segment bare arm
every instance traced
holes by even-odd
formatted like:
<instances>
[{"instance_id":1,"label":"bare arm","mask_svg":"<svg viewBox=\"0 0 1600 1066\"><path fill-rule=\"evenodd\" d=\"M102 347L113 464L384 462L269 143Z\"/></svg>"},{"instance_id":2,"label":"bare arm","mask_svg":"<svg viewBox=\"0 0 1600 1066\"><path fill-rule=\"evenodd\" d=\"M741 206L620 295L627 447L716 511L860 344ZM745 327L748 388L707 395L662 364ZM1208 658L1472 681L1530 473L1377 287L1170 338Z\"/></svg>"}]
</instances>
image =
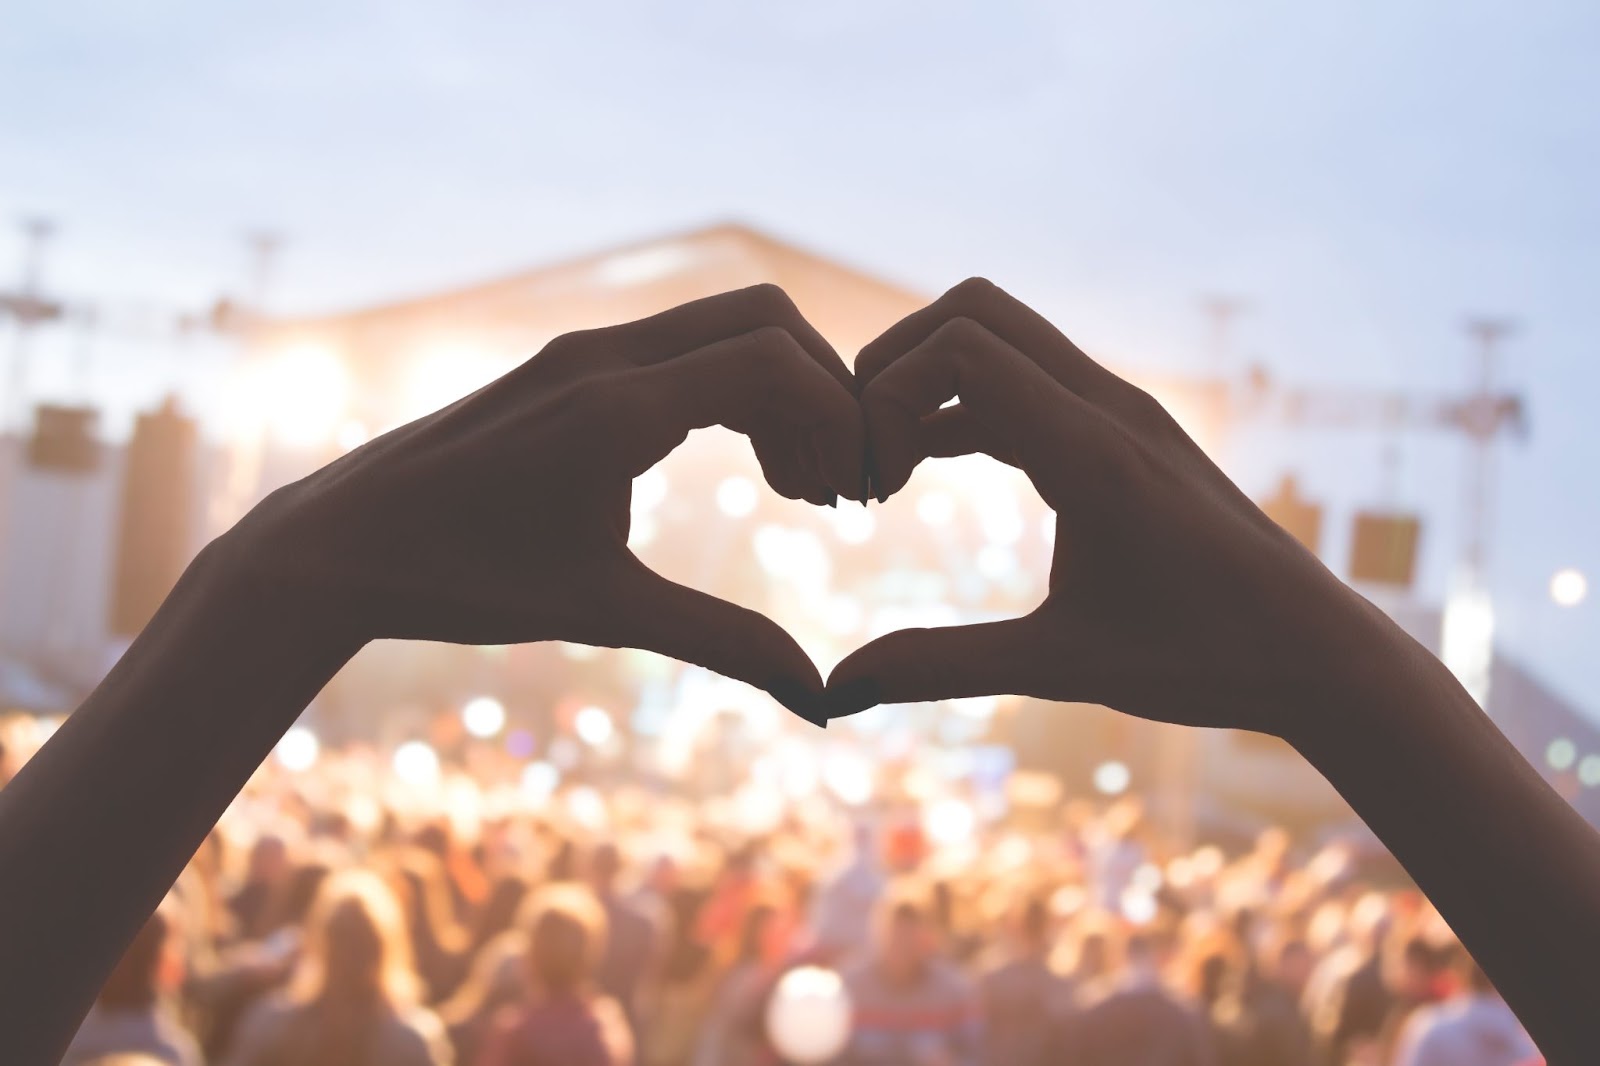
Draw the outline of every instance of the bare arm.
<instances>
[{"instance_id":1,"label":"bare arm","mask_svg":"<svg viewBox=\"0 0 1600 1066\"><path fill-rule=\"evenodd\" d=\"M1009 693L1101 704L1158 721L1259 730L1288 740L1331 781L1406 867L1487 972L1554 1064L1591 1062L1600 1028L1600 838L1526 763L1436 659L1332 575L1238 491L1153 399L1093 362L1045 320L987 282L971 281L904 320L862 352L856 365L880 497L898 490L923 458L983 451L1023 469L1058 516L1055 555L1047 600L1030 615L1013 621L888 634L845 659L828 680L833 715L879 703Z\"/></svg>"},{"instance_id":2,"label":"bare arm","mask_svg":"<svg viewBox=\"0 0 1600 1066\"><path fill-rule=\"evenodd\" d=\"M341 665L370 639L405 638L498 644L553 639L655 650L763 687L797 710L812 714L823 682L801 649L771 620L656 576L627 550L631 482L698 427L721 424L747 433L774 489L818 503L862 491L860 414L847 369L779 291L769 286L716 296L636 323L561 338L517 370L449 408L386 435L273 495L204 552L113 672L0 795L0 1014L7 1064L55 1063L115 961L227 805L290 723Z\"/></svg>"}]
</instances>

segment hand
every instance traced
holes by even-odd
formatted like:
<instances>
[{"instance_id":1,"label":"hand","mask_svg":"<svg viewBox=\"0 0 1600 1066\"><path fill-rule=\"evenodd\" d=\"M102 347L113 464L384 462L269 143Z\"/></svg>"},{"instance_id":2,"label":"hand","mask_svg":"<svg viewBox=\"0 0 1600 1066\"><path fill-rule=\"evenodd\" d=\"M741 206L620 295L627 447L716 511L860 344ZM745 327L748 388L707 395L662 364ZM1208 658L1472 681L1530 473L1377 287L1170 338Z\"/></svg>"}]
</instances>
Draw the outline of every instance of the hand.
<instances>
[{"instance_id":1,"label":"hand","mask_svg":"<svg viewBox=\"0 0 1600 1066\"><path fill-rule=\"evenodd\" d=\"M871 642L840 662L828 682L830 717L851 713L880 702L909 702L1005 693L1102 704L1146 718L1196 725L1239 727L1282 734L1296 694L1317 683L1333 650L1352 641L1363 606L1338 580L1234 486L1153 398L1095 363L1039 315L986 281L972 279L900 322L862 351L856 365L880 501L902 487L922 458L983 452L1023 469L1058 519L1047 599L1025 618L977 625L900 631Z\"/></svg>"},{"instance_id":2,"label":"hand","mask_svg":"<svg viewBox=\"0 0 1600 1066\"><path fill-rule=\"evenodd\" d=\"M372 441L306 478L272 494L229 535L231 558L264 585L298 598L306 613L361 639L392 638L499 644L553 639L653 650L762 687L804 715L823 685L814 665L786 632L762 615L668 581L647 568L627 548L632 480L670 452L692 429L719 424L749 435L771 487L786 496L829 505L839 492L863 499L863 430L850 372L780 290L768 284L704 299L638 322L563 336L520 367L451 406Z\"/></svg>"}]
</instances>

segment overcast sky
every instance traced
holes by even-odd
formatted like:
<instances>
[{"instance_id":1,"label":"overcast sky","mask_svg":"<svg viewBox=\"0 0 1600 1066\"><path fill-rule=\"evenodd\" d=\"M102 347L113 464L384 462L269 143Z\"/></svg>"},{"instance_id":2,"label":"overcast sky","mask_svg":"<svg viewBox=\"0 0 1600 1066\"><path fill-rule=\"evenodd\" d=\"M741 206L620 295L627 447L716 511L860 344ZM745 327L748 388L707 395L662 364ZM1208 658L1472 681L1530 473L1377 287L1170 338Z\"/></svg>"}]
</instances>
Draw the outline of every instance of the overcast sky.
<instances>
[{"instance_id":1,"label":"overcast sky","mask_svg":"<svg viewBox=\"0 0 1600 1066\"><path fill-rule=\"evenodd\" d=\"M1563 611L1550 603L1545 584L1559 566L1579 566L1600 580L1600 430L1592 400L1600 384L1600 7L1584 0L1274 3L812 0L801 3L439 3L278 0L270 4L0 0L0 279L8 280L21 249L8 218L41 211L62 223L46 276L61 293L105 307L124 335L93 347L96 392L119 409L151 400L179 371L164 348L131 340L140 317L201 306L246 278L241 232L267 226L288 237L273 298L281 310L333 309L469 281L621 241L732 217L932 293L973 272L988 275L1045 311L1095 354L1124 364L1205 367L1204 293L1230 293L1248 301L1235 352L1295 379L1444 393L1469 382L1468 313L1511 314L1521 326L1507 350L1505 380L1528 395L1534 436L1501 454L1493 581L1504 644L1590 708L1600 711L1600 601ZM1458 551L1463 448L1453 439L1406 438L1386 479L1372 435L1256 436L1236 442L1227 465L1252 490L1293 465L1342 524L1353 507L1382 501L1425 511L1423 595L1439 597ZM41 352L45 390L70 388L64 339Z\"/></svg>"}]
</instances>

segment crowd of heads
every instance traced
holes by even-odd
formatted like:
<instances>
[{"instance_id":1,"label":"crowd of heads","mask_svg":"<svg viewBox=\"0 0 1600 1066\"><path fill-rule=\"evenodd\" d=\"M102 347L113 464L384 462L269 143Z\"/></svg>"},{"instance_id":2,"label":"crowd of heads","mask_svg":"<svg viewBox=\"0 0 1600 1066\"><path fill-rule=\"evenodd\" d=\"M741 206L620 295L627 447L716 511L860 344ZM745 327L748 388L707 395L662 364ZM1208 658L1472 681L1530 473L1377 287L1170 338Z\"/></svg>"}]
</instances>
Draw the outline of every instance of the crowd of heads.
<instances>
[{"instance_id":1,"label":"crowd of heads","mask_svg":"<svg viewBox=\"0 0 1600 1066\"><path fill-rule=\"evenodd\" d=\"M1221 1066L1427 1066L1436 1062L1518 1065L1535 1061L1532 1045L1448 928L1392 864L1347 839L1317 840L1273 829L1232 847L1176 836L1133 797L1066 799L1043 810L979 812L966 834L930 832L924 806L882 781L870 801L852 805L824 795L768 811L754 828L736 793L667 791L647 782L569 780L534 798L465 770L449 770L428 790L387 778L373 752L326 753L315 768L292 774L269 763L225 815L123 957L74 1043L68 1063L301 1064L757 1066L814 1060L846 1066L1043 1066L1047 1063L1213 1064ZM849 1032L825 1059L788 1045L773 1019L783 977L805 966L835 974Z\"/></svg>"}]
</instances>

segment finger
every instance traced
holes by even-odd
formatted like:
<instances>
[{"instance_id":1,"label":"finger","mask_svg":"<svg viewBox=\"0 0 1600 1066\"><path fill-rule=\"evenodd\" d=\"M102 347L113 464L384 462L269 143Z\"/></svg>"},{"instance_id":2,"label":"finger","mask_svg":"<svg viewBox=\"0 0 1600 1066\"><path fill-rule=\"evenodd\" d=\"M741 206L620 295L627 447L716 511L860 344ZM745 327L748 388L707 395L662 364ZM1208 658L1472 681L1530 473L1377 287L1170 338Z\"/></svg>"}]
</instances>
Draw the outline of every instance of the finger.
<instances>
[{"instance_id":1,"label":"finger","mask_svg":"<svg viewBox=\"0 0 1600 1066\"><path fill-rule=\"evenodd\" d=\"M957 318L950 320L866 385L860 399L874 451L876 482L881 499L903 487L918 463L940 442L925 432L923 419L936 413L948 398L960 397L962 416L944 415L974 445L1027 471L1049 504L1056 507L1063 494L1046 486L1064 486L1071 472L1111 459L1107 446L1109 424L1100 412L1056 381L1014 347L971 319ZM969 419L977 426L961 425Z\"/></svg>"},{"instance_id":2,"label":"finger","mask_svg":"<svg viewBox=\"0 0 1600 1066\"><path fill-rule=\"evenodd\" d=\"M806 463L806 453L809 449L809 442L802 441L793 434L764 432L751 434L751 443L761 467L764 478L772 489L784 497L824 505L829 503L832 490L828 489L815 463Z\"/></svg>"},{"instance_id":3,"label":"finger","mask_svg":"<svg viewBox=\"0 0 1600 1066\"><path fill-rule=\"evenodd\" d=\"M863 415L855 396L817 364L786 329L765 327L706 346L673 360L624 373L619 380L635 401L623 406L630 425L616 427L634 446L633 464L646 469L673 448L692 429L721 424L763 442L759 453L786 477L806 470L805 459L775 459L781 448L815 453L816 470L822 481L813 488L827 488L852 498L859 493L864 435ZM811 498L797 483L774 484L774 488L797 498Z\"/></svg>"},{"instance_id":4,"label":"finger","mask_svg":"<svg viewBox=\"0 0 1600 1066\"><path fill-rule=\"evenodd\" d=\"M1041 654L1041 629L1031 617L970 625L896 631L868 643L841 661L828 679L823 705L828 719L855 713L880 703L906 703L1003 694L1040 695L1047 686L1040 664L1050 658Z\"/></svg>"},{"instance_id":5,"label":"finger","mask_svg":"<svg viewBox=\"0 0 1600 1066\"><path fill-rule=\"evenodd\" d=\"M1008 444L959 403L935 411L921 419L921 452L926 457L950 458L973 454L986 454L1010 465L1019 465Z\"/></svg>"},{"instance_id":6,"label":"finger","mask_svg":"<svg viewBox=\"0 0 1600 1066\"><path fill-rule=\"evenodd\" d=\"M800 716L821 726L826 720L821 711L822 680L813 662L786 631L764 615L668 580L633 559L623 568L607 599L617 606L607 621L604 644L648 650L705 668L764 690Z\"/></svg>"},{"instance_id":7,"label":"finger","mask_svg":"<svg viewBox=\"0 0 1600 1066\"><path fill-rule=\"evenodd\" d=\"M638 365L647 365L672 359L716 342L771 326L787 330L808 356L848 391L855 392L854 376L831 345L808 322L782 288L772 284L760 284L689 302L651 317L606 328L599 333L618 342L624 355Z\"/></svg>"},{"instance_id":8,"label":"finger","mask_svg":"<svg viewBox=\"0 0 1600 1066\"><path fill-rule=\"evenodd\" d=\"M1056 381L1086 399L1114 404L1133 387L1089 357L1045 318L986 279L972 278L953 287L936 301L901 320L860 351L855 362L855 373L862 389L899 358L919 345L950 319L960 317L976 321L1034 361Z\"/></svg>"}]
</instances>

